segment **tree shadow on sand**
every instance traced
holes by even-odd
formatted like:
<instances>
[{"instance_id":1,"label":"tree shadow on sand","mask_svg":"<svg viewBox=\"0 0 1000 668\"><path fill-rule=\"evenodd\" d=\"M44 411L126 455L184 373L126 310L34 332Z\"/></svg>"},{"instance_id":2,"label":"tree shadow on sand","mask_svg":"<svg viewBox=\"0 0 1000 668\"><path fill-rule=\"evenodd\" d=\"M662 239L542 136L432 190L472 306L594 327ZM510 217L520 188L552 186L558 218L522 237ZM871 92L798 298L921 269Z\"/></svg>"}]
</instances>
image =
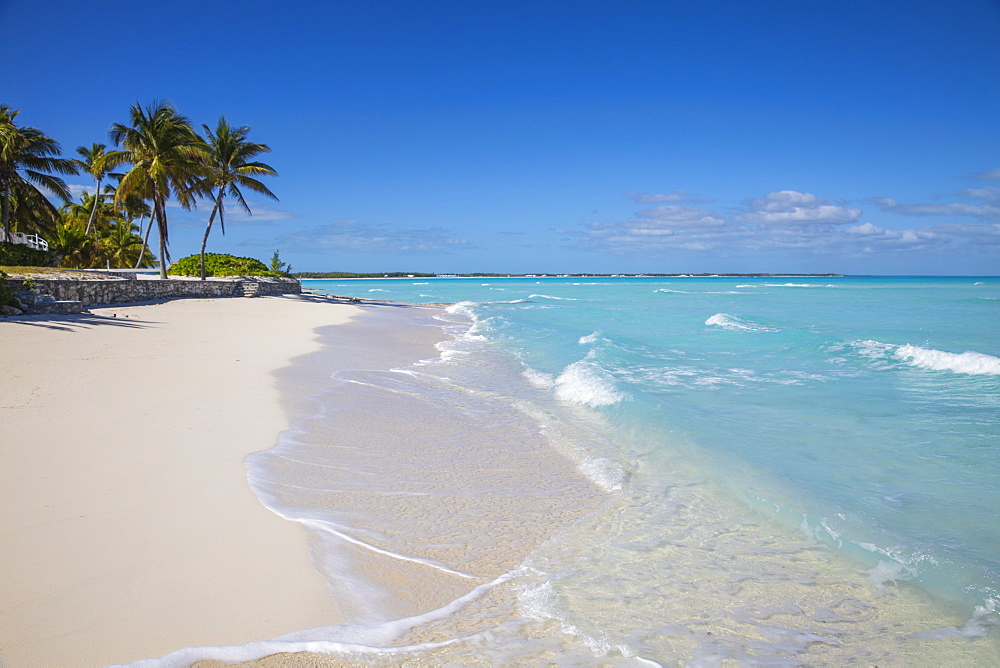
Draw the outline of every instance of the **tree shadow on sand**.
<instances>
[{"instance_id":1,"label":"tree shadow on sand","mask_svg":"<svg viewBox=\"0 0 1000 668\"><path fill-rule=\"evenodd\" d=\"M144 328L157 323L151 320L144 320L135 315L123 314L119 317L112 315L97 315L87 312L69 315L45 314L0 317L0 326L21 326L36 327L64 331L78 331L100 327L113 327ZM405 308L430 308L447 306L443 304L422 304L374 300L333 295L305 294L277 295L266 298L293 298L297 300L336 305L348 305L366 308L384 307ZM123 307L163 303L159 301L113 305L95 305L95 308L107 309L116 306Z\"/></svg>"},{"instance_id":2,"label":"tree shadow on sand","mask_svg":"<svg viewBox=\"0 0 1000 668\"><path fill-rule=\"evenodd\" d=\"M99 316L89 313L82 313L69 315L50 315L44 314L7 317L0 319L0 327L9 326L21 326L36 327L64 331L78 331L103 327L146 328L155 322L134 317Z\"/></svg>"}]
</instances>

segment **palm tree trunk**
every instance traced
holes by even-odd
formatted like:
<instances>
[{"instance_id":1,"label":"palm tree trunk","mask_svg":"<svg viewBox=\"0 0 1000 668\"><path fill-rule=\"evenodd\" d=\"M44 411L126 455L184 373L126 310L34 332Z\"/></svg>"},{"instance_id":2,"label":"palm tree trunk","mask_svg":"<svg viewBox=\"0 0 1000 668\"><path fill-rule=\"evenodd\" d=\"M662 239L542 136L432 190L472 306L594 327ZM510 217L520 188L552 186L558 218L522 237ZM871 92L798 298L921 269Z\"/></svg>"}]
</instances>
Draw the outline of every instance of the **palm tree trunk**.
<instances>
[{"instance_id":1,"label":"palm tree trunk","mask_svg":"<svg viewBox=\"0 0 1000 668\"><path fill-rule=\"evenodd\" d=\"M88 222L85 231L85 235L89 236L101 196L100 191L102 179L96 179L96 191L94 197L94 203L88 219Z\"/></svg>"},{"instance_id":2,"label":"palm tree trunk","mask_svg":"<svg viewBox=\"0 0 1000 668\"><path fill-rule=\"evenodd\" d=\"M206 227L201 246L200 255L200 278L202 281L206 280L205 257L205 250L216 212L220 214L221 221L221 202L223 194L221 190L220 192Z\"/></svg>"},{"instance_id":3,"label":"palm tree trunk","mask_svg":"<svg viewBox=\"0 0 1000 668\"><path fill-rule=\"evenodd\" d=\"M146 231L143 237L142 247L138 259L134 268L138 269L142 263L142 260L148 247L148 239L153 223L152 214L150 220L146 228ZM144 215L140 217L140 231L141 229Z\"/></svg>"},{"instance_id":4,"label":"palm tree trunk","mask_svg":"<svg viewBox=\"0 0 1000 668\"><path fill-rule=\"evenodd\" d=\"M10 200L9 193L3 191L0 195L0 210L2 210L2 214L0 214L0 218L2 221L3 241L10 241L9 219L10 215Z\"/></svg>"},{"instance_id":5,"label":"palm tree trunk","mask_svg":"<svg viewBox=\"0 0 1000 668\"><path fill-rule=\"evenodd\" d=\"M200 280L206 280L205 255L205 251L209 235L212 225L214 217L214 209L207 226L203 238L200 251Z\"/></svg>"},{"instance_id":6,"label":"palm tree trunk","mask_svg":"<svg viewBox=\"0 0 1000 668\"><path fill-rule=\"evenodd\" d=\"M158 197L155 206L159 240L159 267L161 280L167 280L167 268L166 264L167 256L167 228L166 221L165 202L158 200L162 200Z\"/></svg>"}]
</instances>

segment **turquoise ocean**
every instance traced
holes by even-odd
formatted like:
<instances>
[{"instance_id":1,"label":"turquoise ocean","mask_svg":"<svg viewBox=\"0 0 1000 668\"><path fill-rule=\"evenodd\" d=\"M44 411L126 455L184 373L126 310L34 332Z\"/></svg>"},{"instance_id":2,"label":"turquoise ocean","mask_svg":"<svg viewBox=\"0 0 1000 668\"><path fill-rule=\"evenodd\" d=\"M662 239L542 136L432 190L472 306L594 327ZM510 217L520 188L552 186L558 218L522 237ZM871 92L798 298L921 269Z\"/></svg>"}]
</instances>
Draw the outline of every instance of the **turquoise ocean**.
<instances>
[{"instance_id":1,"label":"turquoise ocean","mask_svg":"<svg viewBox=\"0 0 1000 668\"><path fill-rule=\"evenodd\" d=\"M706 522L731 514L732 529L758 523L840 557L874 589L906 587L922 592L952 615L948 624L934 629L932 619L918 635L936 638L960 637L968 642L997 633L1000 592L1000 278L936 277L759 278L755 277L605 278L544 278L306 281L304 286L336 294L401 301L455 303L451 310L472 318L476 345L465 344L467 356L504 351L532 387L549 391L559 401L586 410L560 412L558 419L587 421L586 430L601 436L579 445L591 460L610 463L606 486L626 504L594 538L593 550L553 581L566 589L558 598L586 597L586 587L614 587L631 578L637 598L654 591L658 583L642 581L657 571L657 544L679 540L672 505L686 502L667 493L674 486L694 487L720 504ZM588 631L603 646L623 645L657 625L681 624L679 618L637 619L633 628L619 617L630 614L625 603L602 611L622 627L610 635L597 624ZM488 388L517 401L523 386ZM602 539L613 536L632 556L626 560ZM762 607L781 608L789 601L766 601ZM617 572L634 559L634 574ZM607 583L597 584L602 567L609 572ZM643 656L641 642L632 651Z\"/></svg>"},{"instance_id":2,"label":"turquoise ocean","mask_svg":"<svg viewBox=\"0 0 1000 668\"><path fill-rule=\"evenodd\" d=\"M539 278L304 280L303 287L322 293L401 302L451 304L442 313L413 308L415 322L432 318L444 328L439 359L416 361L393 379L367 374L363 381L401 393L434 395L438 404L483 401L467 414L518 413L607 494L603 506L551 540L500 581L512 593L515 612L494 623L462 610L476 594L428 617L288 636L285 641L326 641L312 647L364 664L401 662L418 665L998 665L1000 649L1000 277L551 277ZM400 642L418 624L450 616L458 618L443 639ZM489 446L470 430L469 447Z\"/></svg>"}]
</instances>

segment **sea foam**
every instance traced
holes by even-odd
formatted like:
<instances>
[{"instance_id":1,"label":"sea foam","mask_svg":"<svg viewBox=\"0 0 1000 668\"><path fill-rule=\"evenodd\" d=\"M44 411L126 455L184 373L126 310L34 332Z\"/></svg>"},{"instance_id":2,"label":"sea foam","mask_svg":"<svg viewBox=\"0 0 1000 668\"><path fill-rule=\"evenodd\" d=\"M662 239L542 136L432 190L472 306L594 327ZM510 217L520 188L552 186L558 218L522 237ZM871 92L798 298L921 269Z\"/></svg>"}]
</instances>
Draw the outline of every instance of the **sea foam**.
<instances>
[{"instance_id":1,"label":"sea foam","mask_svg":"<svg viewBox=\"0 0 1000 668\"><path fill-rule=\"evenodd\" d=\"M562 297L557 296L542 294L532 294L527 298L532 299L536 299L536 298L553 300L566 301L578 301L578 298Z\"/></svg>"},{"instance_id":2,"label":"sea foam","mask_svg":"<svg viewBox=\"0 0 1000 668\"><path fill-rule=\"evenodd\" d=\"M612 405L623 400L627 397L617 389L613 380L607 372L593 362L585 359L567 366L555 381L555 393L558 398L570 402L594 407Z\"/></svg>"},{"instance_id":3,"label":"sea foam","mask_svg":"<svg viewBox=\"0 0 1000 668\"><path fill-rule=\"evenodd\" d=\"M985 520L996 507L997 381L1000 350L992 323L993 288L905 279L842 279L841 290L809 290L805 281L768 287L743 280L686 281L613 280L608 289L572 287L563 280L504 283L506 302L475 280L432 281L436 301L470 300L450 308L456 342L438 348L447 362L426 371L448 376L422 393L441 406L496 396L530 416L529 425L610 495L606 508L548 543L526 563L542 571L512 585L523 618L462 639L446 655L453 665L517 665L545 655L564 665L630 664L623 659L636 654L667 665L921 664L994 665L1000 619L991 601L996 597L996 529ZM371 648L385 642L355 630L283 639L327 641L320 651L339 651L359 663L425 660L421 648ZM930 603L937 594L962 606L960 616ZM365 630L404 642L389 624ZM469 429L456 440L476 442L478 430ZM730 287L743 292L734 297L710 294ZM398 374L405 381L426 385L424 377ZM291 651L290 641L267 652ZM586 299L555 302L553 295Z\"/></svg>"},{"instance_id":4,"label":"sea foam","mask_svg":"<svg viewBox=\"0 0 1000 668\"><path fill-rule=\"evenodd\" d=\"M834 284L818 285L820 284L810 284L792 283L787 283L782 284L772 283L765 283L765 287L783 287L806 288L823 287L830 288L840 287Z\"/></svg>"},{"instance_id":5,"label":"sea foam","mask_svg":"<svg viewBox=\"0 0 1000 668\"><path fill-rule=\"evenodd\" d=\"M750 319L725 313L717 313L705 321L706 325L719 327L731 331L756 332L771 332L780 331L776 328L770 327L754 321Z\"/></svg>"},{"instance_id":6,"label":"sea foam","mask_svg":"<svg viewBox=\"0 0 1000 668\"><path fill-rule=\"evenodd\" d=\"M471 319L475 318L476 313L474 309L480 305L476 302L472 301L461 301L452 304L445 308L445 312L462 315Z\"/></svg>"},{"instance_id":7,"label":"sea foam","mask_svg":"<svg viewBox=\"0 0 1000 668\"><path fill-rule=\"evenodd\" d=\"M957 354L931 349L927 349L911 345L898 346L894 353L895 357L909 362L913 366L940 371L951 371L957 373L975 375L1000 375L1000 357L969 351Z\"/></svg>"}]
</instances>

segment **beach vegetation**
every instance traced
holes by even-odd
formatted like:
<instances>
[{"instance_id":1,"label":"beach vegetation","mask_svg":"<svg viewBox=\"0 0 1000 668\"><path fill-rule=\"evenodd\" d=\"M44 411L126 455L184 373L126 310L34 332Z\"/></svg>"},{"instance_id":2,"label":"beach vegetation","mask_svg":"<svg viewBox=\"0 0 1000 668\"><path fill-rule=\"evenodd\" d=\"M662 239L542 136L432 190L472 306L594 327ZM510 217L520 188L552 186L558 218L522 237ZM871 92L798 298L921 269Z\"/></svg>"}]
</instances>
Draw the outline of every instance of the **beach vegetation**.
<instances>
[{"instance_id":1,"label":"beach vegetation","mask_svg":"<svg viewBox=\"0 0 1000 668\"><path fill-rule=\"evenodd\" d=\"M74 220L67 216L58 224L54 234L50 238L50 246L60 258L59 263L62 267L79 269L91 267L96 258L96 245L93 238L84 233L84 222Z\"/></svg>"},{"instance_id":2,"label":"beach vegetation","mask_svg":"<svg viewBox=\"0 0 1000 668\"><path fill-rule=\"evenodd\" d=\"M13 289L8 279L9 275L0 269L0 306L11 306L18 307L20 306L15 297Z\"/></svg>"},{"instance_id":3,"label":"beach vegetation","mask_svg":"<svg viewBox=\"0 0 1000 668\"><path fill-rule=\"evenodd\" d=\"M52 251L44 255L18 243L0 251L0 265L52 265L81 269L98 267L133 268L160 266L160 277L165 279L170 257L167 201L191 210L201 197L213 203L200 249L199 276L220 275L221 266L212 274L204 265L207 242L216 219L225 234L226 200L234 200L247 215L254 213L245 196L251 192L277 201L277 197L259 178L278 175L275 169L257 158L270 150L269 146L249 140L250 126L231 126L223 115L214 127L203 125L205 136L199 136L190 120L165 101L156 101L144 106L137 102L130 107L127 123L113 123L108 135L114 147L101 143L76 147L76 159L61 158L59 144L37 129L16 123L19 111L0 104L0 242L13 239L15 233L40 235ZM73 202L66 184L59 175L85 173L94 179L93 193L85 191ZM149 251L149 238L155 223L159 239L159 260ZM288 273L292 268L283 264L273 273Z\"/></svg>"},{"instance_id":4,"label":"beach vegetation","mask_svg":"<svg viewBox=\"0 0 1000 668\"><path fill-rule=\"evenodd\" d=\"M12 266L16 267L27 266L50 266L53 262L53 253L37 249L32 248L27 245L7 242L0 242L0 266Z\"/></svg>"},{"instance_id":5,"label":"beach vegetation","mask_svg":"<svg viewBox=\"0 0 1000 668\"><path fill-rule=\"evenodd\" d=\"M120 209L126 220L137 225L136 234L141 233L144 221L149 217L149 221L141 238L141 251L138 253L134 268L155 266L156 261L148 247L148 238L152 228L151 208L142 198L134 193L130 193L120 202ZM138 223L134 222L138 219Z\"/></svg>"},{"instance_id":6,"label":"beach vegetation","mask_svg":"<svg viewBox=\"0 0 1000 668\"><path fill-rule=\"evenodd\" d=\"M32 290L37 287L37 283L31 278L27 277L15 276L12 278L10 274L0 269L0 306L11 306L19 309L24 308L17 297L17 292Z\"/></svg>"},{"instance_id":7,"label":"beach vegetation","mask_svg":"<svg viewBox=\"0 0 1000 668\"><path fill-rule=\"evenodd\" d=\"M270 270L281 275L287 276L291 275L292 267L288 264L280 260L279 249L276 249L273 254L269 265Z\"/></svg>"},{"instance_id":8,"label":"beach vegetation","mask_svg":"<svg viewBox=\"0 0 1000 668\"><path fill-rule=\"evenodd\" d=\"M86 226L85 233L89 235L93 226L98 209L103 203L102 184L113 168L120 166L128 161L128 153L124 151L108 151L106 145L102 143L93 143L90 148L81 146L76 149L81 158L73 160L79 170L93 177L95 181L95 189Z\"/></svg>"},{"instance_id":9,"label":"beach vegetation","mask_svg":"<svg viewBox=\"0 0 1000 668\"><path fill-rule=\"evenodd\" d=\"M226 196L233 198L248 215L252 215L252 211L241 190L245 189L275 200L279 199L256 176L276 176L277 172L270 165L255 160L259 155L271 151L267 145L249 141L248 136L250 130L249 126L232 127L222 115L214 130L207 125L202 126L205 132L203 158L207 174L195 185L198 190L210 196L213 201L213 207L207 223L200 250L201 260L200 279L207 278L204 260L207 243L216 216L218 216L221 232L225 234L224 217Z\"/></svg>"},{"instance_id":10,"label":"beach vegetation","mask_svg":"<svg viewBox=\"0 0 1000 668\"><path fill-rule=\"evenodd\" d=\"M104 198L84 191L81 195L80 202L67 201L59 210L61 223L72 222L79 225L84 233L89 235L93 229L99 233L107 229L118 213L112 201L104 201ZM114 195L114 189L110 186L106 186L106 194Z\"/></svg>"},{"instance_id":11,"label":"beach vegetation","mask_svg":"<svg viewBox=\"0 0 1000 668\"><path fill-rule=\"evenodd\" d=\"M127 153L131 168L120 178L115 197L116 206L121 205L128 196L134 194L150 202L159 237L159 258L160 276L165 280L168 255L169 234L166 202L172 197L185 209L193 208L198 192L197 184L206 177L205 160L205 143L195 132L189 119L183 116L168 102L158 101L145 106L135 103L129 109L129 124L114 123L109 135L117 146L122 146Z\"/></svg>"},{"instance_id":12,"label":"beach vegetation","mask_svg":"<svg viewBox=\"0 0 1000 668\"><path fill-rule=\"evenodd\" d=\"M70 197L66 184L57 174L69 175L78 172L74 161L59 157L61 152L60 145L37 128L19 125L15 120L21 111L0 104L0 225L4 241L9 240L13 232L44 234L53 230L59 218L58 211L42 191L46 191L66 202Z\"/></svg>"},{"instance_id":13,"label":"beach vegetation","mask_svg":"<svg viewBox=\"0 0 1000 668\"><path fill-rule=\"evenodd\" d=\"M139 233L140 227L128 219L118 218L99 239L100 256L99 261L103 259L107 266L114 268L130 268L136 266L151 266L155 261Z\"/></svg>"},{"instance_id":14,"label":"beach vegetation","mask_svg":"<svg viewBox=\"0 0 1000 668\"><path fill-rule=\"evenodd\" d=\"M140 228L135 222L135 216L148 213L149 207L143 202L134 198L126 199L121 207L116 207L113 202L115 190L112 186L105 186L106 194L111 196L108 201L85 192L81 195L81 203L69 202L60 208L61 218L51 238L50 246L58 256L61 266L69 268L131 268L141 266L152 266L156 261L139 234Z\"/></svg>"},{"instance_id":15,"label":"beach vegetation","mask_svg":"<svg viewBox=\"0 0 1000 668\"><path fill-rule=\"evenodd\" d=\"M265 276L280 277L284 274L270 270L263 262L253 258L233 256L228 254L206 253L189 256L176 261L172 264L168 273L172 275L200 276L202 271L202 257L204 261L204 270L207 276L223 277L230 276Z\"/></svg>"}]
</instances>

